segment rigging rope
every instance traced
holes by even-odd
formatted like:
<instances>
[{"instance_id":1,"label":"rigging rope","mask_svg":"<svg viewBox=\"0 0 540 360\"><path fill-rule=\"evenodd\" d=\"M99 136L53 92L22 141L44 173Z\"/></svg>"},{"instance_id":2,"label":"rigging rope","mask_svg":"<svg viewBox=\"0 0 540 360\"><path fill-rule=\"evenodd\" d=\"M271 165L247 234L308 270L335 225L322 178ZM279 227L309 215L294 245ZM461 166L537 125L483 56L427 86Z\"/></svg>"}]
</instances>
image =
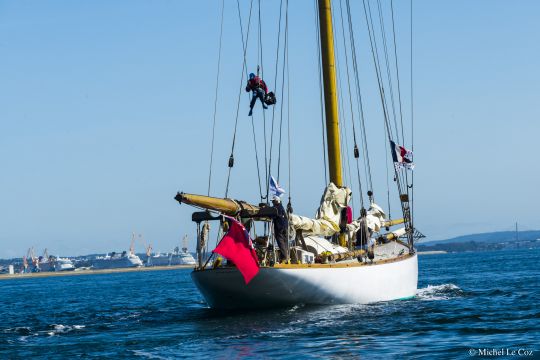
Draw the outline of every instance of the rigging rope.
<instances>
[{"instance_id":1,"label":"rigging rope","mask_svg":"<svg viewBox=\"0 0 540 360\"><path fill-rule=\"evenodd\" d=\"M237 4L239 19L241 35L242 42L243 48L243 61L242 68L240 85L238 97L236 115L233 138L231 152L229 159L228 167L229 167L226 186L225 197L227 197L229 189L230 181L231 170L234 165L234 152L236 137L239 114L240 103L241 97L244 81L244 71L246 68L246 54L249 37L251 21L252 10L253 4L253 0L251 0L250 5L249 15L245 43L244 41L242 21L239 0L237 0Z\"/></svg>"},{"instance_id":2,"label":"rigging rope","mask_svg":"<svg viewBox=\"0 0 540 360\"><path fill-rule=\"evenodd\" d=\"M393 0L391 0L390 4L392 24L393 41L394 49L394 53L396 72L397 85L399 105L399 113L400 117L401 131L403 146L405 146L405 140L403 120L402 107L401 95L400 84L399 70L397 52L397 47L396 36L394 15L393 4ZM407 191L407 195L409 195L409 176L407 171L405 171L405 182Z\"/></svg>"},{"instance_id":3,"label":"rigging rope","mask_svg":"<svg viewBox=\"0 0 540 360\"><path fill-rule=\"evenodd\" d=\"M366 180L369 185L369 189L373 194L373 187L371 171L369 151L367 141L367 135L365 125L365 120L363 108L363 103L362 99L360 82L358 68L354 35L352 23L352 19L349 0L346 0L347 11L349 28L349 33L351 46L351 50L353 63L353 68L355 75L355 79L356 89L358 101L358 110L360 114L360 117L362 140L365 155L364 158L364 166L365 170Z\"/></svg>"},{"instance_id":4,"label":"rigging rope","mask_svg":"<svg viewBox=\"0 0 540 360\"><path fill-rule=\"evenodd\" d=\"M401 99L399 83L399 70L397 58L397 47L395 37L395 26L394 22L393 5L391 1L391 13L393 37L394 41L393 40L394 49L396 70L396 74L398 86L398 93L400 104L400 112L401 134L401 139L403 146L405 146L404 129L403 124L403 120L401 114ZM403 182L404 177L405 187L405 191L408 197L410 192L409 180L408 178L409 176L407 170L403 171L401 177ZM381 25L382 30L384 34L384 21L382 13L382 9L380 4L380 0L377 0L379 5L379 14ZM390 68L387 56L386 43L386 39L385 35L383 35L384 44L385 48L385 52L387 67L387 72L390 73ZM400 141L399 136L399 132L395 114L394 112L394 122L396 129L396 133L398 141ZM392 101L392 105L394 109L394 102L393 93L391 87Z\"/></svg>"},{"instance_id":5,"label":"rigging rope","mask_svg":"<svg viewBox=\"0 0 540 360\"><path fill-rule=\"evenodd\" d=\"M386 38L386 32L384 24L384 18L383 14L380 0L377 0L378 13L379 19L379 24L381 31L381 35L383 43L383 50L385 62L387 78L389 87L391 104L393 117L394 127L396 134L396 138L399 144L403 142L400 140L396 116L394 94L392 82L392 79L388 54L388 50Z\"/></svg>"},{"instance_id":6,"label":"rigging rope","mask_svg":"<svg viewBox=\"0 0 540 360\"><path fill-rule=\"evenodd\" d=\"M388 218L391 219L391 210L390 193L389 176L390 178L388 163L389 165L388 153L389 155L389 144L386 138L386 134L382 134L384 135L385 151L385 156L386 176L387 197L388 211Z\"/></svg>"},{"instance_id":7,"label":"rigging rope","mask_svg":"<svg viewBox=\"0 0 540 360\"><path fill-rule=\"evenodd\" d=\"M372 19L370 5L368 0L367 1L367 9L366 6L366 0L363 0L364 10L368 31L369 39L370 39L371 51L374 62L379 90L380 97L381 101L385 123L386 126L388 123L388 114L383 81L381 73L378 53L375 36L375 32ZM390 126L388 129L389 135L389 139L393 138Z\"/></svg>"},{"instance_id":8,"label":"rigging rope","mask_svg":"<svg viewBox=\"0 0 540 360\"><path fill-rule=\"evenodd\" d=\"M321 59L320 28L319 17L318 0L314 0L315 8L316 30L317 53L318 65L318 83L320 99L320 112L322 135L322 140L323 148L322 148L324 164L324 169L325 181L324 186L326 187L328 184L328 175L326 155L327 148L326 147L326 137L324 119L324 104L322 86L322 68Z\"/></svg>"},{"instance_id":9,"label":"rigging rope","mask_svg":"<svg viewBox=\"0 0 540 360\"><path fill-rule=\"evenodd\" d=\"M254 144L255 155L257 171L258 179L259 191L261 199L263 198L263 197L260 172L258 155L258 151L256 138L254 120L254 115L251 119L252 129Z\"/></svg>"},{"instance_id":10,"label":"rigging rope","mask_svg":"<svg viewBox=\"0 0 540 360\"><path fill-rule=\"evenodd\" d=\"M350 106L351 120L353 133L354 149L353 148L354 153L357 175L358 184L360 196L360 200L361 208L364 208L363 192L360 174L359 165L359 153L357 144L355 124L354 119L354 115L352 94L350 80L349 67L348 54L346 42L345 37L345 32L343 16L343 9L342 0L340 0L340 14L341 30L343 42L343 46L345 54L345 63L347 80L349 100ZM350 184L352 185L352 181Z\"/></svg>"},{"instance_id":11,"label":"rigging rope","mask_svg":"<svg viewBox=\"0 0 540 360\"><path fill-rule=\"evenodd\" d=\"M397 52L397 47L396 36L395 25L393 5L393 0L391 0L390 4L391 8L392 22L392 27L394 47L394 54L396 71L396 75L398 91L399 110L400 116L402 135L403 142L403 146L405 146L405 139L404 132L403 117L402 104L400 86L400 81L398 61Z\"/></svg>"},{"instance_id":12,"label":"rigging rope","mask_svg":"<svg viewBox=\"0 0 540 360\"><path fill-rule=\"evenodd\" d=\"M260 64L261 74L261 78L264 79L263 52L262 32L261 7L261 0L258 0L258 59L257 64ZM264 143L265 165L265 178L268 179L267 164L267 147L266 124L266 114L267 113L263 112L263 129ZM260 173L259 168L259 164L257 161L257 168L259 180L259 190L260 194L261 202L265 199L265 195L263 195L262 191ZM258 74L259 67L257 70L257 76ZM253 117L252 120L253 123Z\"/></svg>"},{"instance_id":13,"label":"rigging rope","mask_svg":"<svg viewBox=\"0 0 540 360\"><path fill-rule=\"evenodd\" d=\"M288 212L292 213L291 197L292 199L291 172L291 149L290 126L290 78L289 69L290 71L289 64L289 52L287 51L286 61L287 73L287 133L288 155Z\"/></svg>"},{"instance_id":14,"label":"rigging rope","mask_svg":"<svg viewBox=\"0 0 540 360\"><path fill-rule=\"evenodd\" d=\"M278 154L277 177L278 184L280 180L281 151L282 139L283 112L284 102L283 100L284 96L285 74L286 64L286 59L288 51L288 11L286 11L285 18L285 26L284 43L283 60L282 79L281 88L282 100L280 106L280 124L279 131ZM288 9L288 0L286 0L286 9Z\"/></svg>"},{"instance_id":15,"label":"rigging rope","mask_svg":"<svg viewBox=\"0 0 540 360\"><path fill-rule=\"evenodd\" d=\"M221 61L222 39L223 32L224 14L224 6L225 0L222 0L221 12L220 31L219 41L218 60L217 65L216 84L214 106L213 118L212 135L211 145L210 160L209 171L208 186L207 195L210 195L212 173L213 157L215 138L215 131L217 110L218 92L219 85L220 65Z\"/></svg>"},{"instance_id":16,"label":"rigging rope","mask_svg":"<svg viewBox=\"0 0 540 360\"><path fill-rule=\"evenodd\" d=\"M410 73L411 79L410 77L411 109L411 150L414 155L414 118L413 83L413 11L412 0L411 0L410 5ZM411 175L411 226L414 230L414 171ZM411 244L412 247L415 244Z\"/></svg>"},{"instance_id":17,"label":"rigging rope","mask_svg":"<svg viewBox=\"0 0 540 360\"><path fill-rule=\"evenodd\" d=\"M275 106L273 106L272 115L271 127L270 144L269 154L268 169L267 173L268 175L266 181L266 200L267 204L269 203L268 199L269 195L269 182L270 178L272 161L273 141L274 130L275 116ZM276 51L275 72L274 83L277 90L277 81L279 61L279 54L281 34L281 27L283 8L283 0L280 0L280 12L278 26L278 39ZM286 13L288 10L287 6Z\"/></svg>"},{"instance_id":18,"label":"rigging rope","mask_svg":"<svg viewBox=\"0 0 540 360\"><path fill-rule=\"evenodd\" d=\"M385 99L384 88L380 74L377 51L376 43L375 39L373 23L371 19L371 10L369 10L369 16L368 14L369 4L369 0L366 9L366 0L363 1L364 7L364 12L368 29L373 59L374 61L379 87L379 91L381 99L383 109L385 130L387 134L388 141L391 141L393 137L392 138L391 128L389 124L387 112ZM394 165L395 180L398 188L399 194L403 194L402 189L400 175L398 171ZM400 201L401 208L404 215L406 214L406 210L402 201Z\"/></svg>"},{"instance_id":19,"label":"rigging rope","mask_svg":"<svg viewBox=\"0 0 540 360\"><path fill-rule=\"evenodd\" d=\"M396 138L398 142L405 146L404 132L402 118L401 121L401 132L402 136L400 140L399 133L399 129L397 123L396 117L392 82L390 72L390 67L388 57L388 53L386 39L386 33L384 25L384 19L381 5L380 0L377 0L378 6L379 19L381 30L384 47L384 51L385 57L387 74L389 83L394 124L395 128ZM391 5L392 15L392 26L394 37L394 52L396 55L395 62L396 60L396 66L397 74L399 75L397 64L397 49L395 39L394 21L393 12L393 8ZM400 171L401 179L406 184L405 188L407 195L409 194L408 177L407 171L405 171L404 174ZM398 84L399 82L399 76L398 78ZM398 88L398 94L399 92L399 86Z\"/></svg>"},{"instance_id":20,"label":"rigging rope","mask_svg":"<svg viewBox=\"0 0 540 360\"><path fill-rule=\"evenodd\" d=\"M259 69L261 72L261 76L263 79L264 68L262 62L262 48L261 25L261 17L260 0L258 0L258 34L257 38L258 40L257 63L257 77L259 74ZM256 165L257 171L259 191L261 201L263 200L264 196L262 192L261 178L260 171L257 142L255 128L255 115L252 115L251 120L254 145ZM265 130L266 117L263 111L263 125ZM265 157L266 155L266 138L265 140ZM248 98L250 95L248 92Z\"/></svg>"}]
</instances>

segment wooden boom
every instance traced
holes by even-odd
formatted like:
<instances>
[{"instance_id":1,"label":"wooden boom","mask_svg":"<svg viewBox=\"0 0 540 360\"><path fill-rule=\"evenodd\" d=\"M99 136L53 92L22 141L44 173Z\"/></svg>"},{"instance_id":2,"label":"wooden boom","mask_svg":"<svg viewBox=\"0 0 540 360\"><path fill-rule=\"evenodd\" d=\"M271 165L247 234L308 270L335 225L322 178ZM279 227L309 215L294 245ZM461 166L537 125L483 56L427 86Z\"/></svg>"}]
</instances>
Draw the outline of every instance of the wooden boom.
<instances>
[{"instance_id":1,"label":"wooden boom","mask_svg":"<svg viewBox=\"0 0 540 360\"><path fill-rule=\"evenodd\" d=\"M177 193L174 199L179 202L197 207L220 212L220 213L232 216L236 215L243 210L252 215L257 214L260 209L258 206L252 205L243 201L235 200L227 198L218 198L201 195L181 193Z\"/></svg>"}]
</instances>

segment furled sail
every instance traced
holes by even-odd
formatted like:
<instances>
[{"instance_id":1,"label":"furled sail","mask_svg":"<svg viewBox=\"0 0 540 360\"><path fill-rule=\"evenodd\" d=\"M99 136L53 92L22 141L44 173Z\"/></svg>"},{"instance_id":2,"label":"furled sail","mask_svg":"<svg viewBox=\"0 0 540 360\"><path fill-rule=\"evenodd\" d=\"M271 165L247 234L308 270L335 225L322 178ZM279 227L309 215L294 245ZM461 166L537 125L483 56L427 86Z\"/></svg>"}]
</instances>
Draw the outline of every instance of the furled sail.
<instances>
[{"instance_id":1,"label":"furled sail","mask_svg":"<svg viewBox=\"0 0 540 360\"><path fill-rule=\"evenodd\" d=\"M340 220L342 209L346 208L351 198L351 190L346 187L339 188L331 182L326 188L322 198L320 206L314 219L294 214L290 214L289 222L294 231L298 230L302 230L304 234L309 235L331 236L340 231Z\"/></svg>"},{"instance_id":2,"label":"furled sail","mask_svg":"<svg viewBox=\"0 0 540 360\"><path fill-rule=\"evenodd\" d=\"M374 203L372 203L367 211L365 219L366 224L368 228L377 233L380 232L381 228L390 224L385 221L386 215L380 206ZM361 226L362 218L359 218L347 225L347 231L351 239Z\"/></svg>"}]
</instances>

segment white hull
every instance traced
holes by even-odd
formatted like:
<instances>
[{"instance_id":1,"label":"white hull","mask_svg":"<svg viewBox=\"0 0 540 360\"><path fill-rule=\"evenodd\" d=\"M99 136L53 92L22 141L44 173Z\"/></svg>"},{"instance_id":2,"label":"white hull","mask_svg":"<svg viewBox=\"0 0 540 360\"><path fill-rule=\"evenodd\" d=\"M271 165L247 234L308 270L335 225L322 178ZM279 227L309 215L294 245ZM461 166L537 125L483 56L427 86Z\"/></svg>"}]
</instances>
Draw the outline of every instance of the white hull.
<instances>
[{"instance_id":1,"label":"white hull","mask_svg":"<svg viewBox=\"0 0 540 360\"><path fill-rule=\"evenodd\" d=\"M126 256L118 258L97 258L93 260L91 264L93 269L104 269L119 268L123 268L138 267L143 265L139 257L134 255L129 255L131 256Z\"/></svg>"},{"instance_id":2,"label":"white hull","mask_svg":"<svg viewBox=\"0 0 540 360\"><path fill-rule=\"evenodd\" d=\"M145 266L165 266L188 265L196 265L196 262L192 255L188 253L179 253L181 254L164 255L147 257L144 262L145 262Z\"/></svg>"},{"instance_id":3,"label":"white hull","mask_svg":"<svg viewBox=\"0 0 540 360\"><path fill-rule=\"evenodd\" d=\"M54 268L56 272L65 271L71 271L75 270L75 269L74 265L70 262L69 263L65 262L66 263L57 263Z\"/></svg>"},{"instance_id":4,"label":"white hull","mask_svg":"<svg viewBox=\"0 0 540 360\"><path fill-rule=\"evenodd\" d=\"M322 305L327 304L363 304L415 297L417 287L418 271L417 254L394 261L370 265L359 265L327 267L315 266L311 267L261 268L256 277L247 285L239 271L235 268L222 268L192 272L192 279L206 300L210 307L220 309L272 307L285 306L300 304Z\"/></svg>"}]
</instances>

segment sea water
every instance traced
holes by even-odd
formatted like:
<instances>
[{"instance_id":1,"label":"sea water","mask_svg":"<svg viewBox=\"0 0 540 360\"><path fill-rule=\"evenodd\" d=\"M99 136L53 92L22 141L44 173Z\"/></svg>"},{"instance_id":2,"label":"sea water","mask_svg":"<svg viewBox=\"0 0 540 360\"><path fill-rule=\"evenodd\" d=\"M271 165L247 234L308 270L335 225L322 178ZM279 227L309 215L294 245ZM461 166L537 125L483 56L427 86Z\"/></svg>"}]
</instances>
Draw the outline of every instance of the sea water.
<instances>
[{"instance_id":1,"label":"sea water","mask_svg":"<svg viewBox=\"0 0 540 360\"><path fill-rule=\"evenodd\" d=\"M155 271L9 280L0 281L0 358L135 358L146 359L189 358L264 358L271 359L294 358L449 358L492 357L493 351L521 351L522 358L538 358L540 354L540 250L519 250L419 256L419 289L415 298L367 305L344 305L313 307L300 305L276 310L241 312L217 312L209 309L190 279L190 270ZM362 279L358 278L356 286L361 286Z\"/></svg>"}]
</instances>

